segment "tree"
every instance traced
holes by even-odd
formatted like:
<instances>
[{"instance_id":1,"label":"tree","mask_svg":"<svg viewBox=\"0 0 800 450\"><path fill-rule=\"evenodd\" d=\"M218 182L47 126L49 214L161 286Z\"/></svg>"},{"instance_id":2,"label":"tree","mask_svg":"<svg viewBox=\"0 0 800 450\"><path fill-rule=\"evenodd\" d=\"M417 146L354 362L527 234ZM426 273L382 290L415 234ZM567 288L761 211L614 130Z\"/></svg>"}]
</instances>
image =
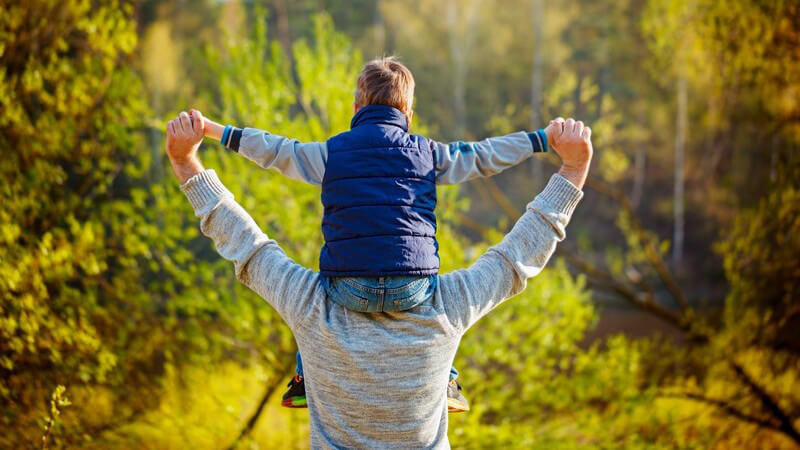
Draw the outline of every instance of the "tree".
<instances>
[{"instance_id":1,"label":"tree","mask_svg":"<svg viewBox=\"0 0 800 450\"><path fill-rule=\"evenodd\" d=\"M544 120L541 116L543 83L544 57L543 26L544 28L544 6L542 0L533 0L531 7L532 25L534 37L533 56L533 64L531 72L531 117L529 129L533 130L543 126ZM544 172L542 162L537 159L532 159L531 162L533 180L544 180ZM543 185L541 182L535 181L534 186L538 187Z\"/></svg>"},{"instance_id":2,"label":"tree","mask_svg":"<svg viewBox=\"0 0 800 450\"><path fill-rule=\"evenodd\" d=\"M756 123L764 122L770 134L764 135L761 128L742 126L730 117L716 118L727 126L714 131L739 136L741 147L730 138L724 139L729 153L742 152L765 137L771 140L781 160L767 182L764 162L744 171L737 166L737 172L748 172L752 179L761 179L772 192L753 210L741 214L716 247L723 256L730 288L721 311L697 306L722 303L715 299L691 302L686 285L669 270L663 257L669 246L641 224L628 201L617 188L593 178L586 185L616 200L623 211L617 223L628 240L628 250L621 259L608 257L608 271L573 254L569 259L588 276L590 286L609 291L674 326L685 339L685 346L659 345L656 357L647 364L662 397L686 399L682 408L693 408L714 418L709 427L717 432L711 443L735 443L756 435L762 447L785 448L800 443L798 398L795 393L798 374L797 340L787 332L797 320L797 313L790 305L798 292L795 259L797 222L796 197L797 156L790 150L797 145L796 122L791 109L779 112L773 108L774 83L792 91L798 83L783 76L797 50L781 25L765 36L759 33L731 34L730 30L757 27L768 29L772 17L782 17L786 23L797 23L799 9L786 3L698 2L690 23L684 22L684 1L670 3L653 2L643 21L657 60L673 53L669 23L690 31L694 41L688 62L686 83L724 97L729 90L741 92L735 100L744 107L730 109L728 114L740 116L746 104ZM735 76L726 70L733 64L739 68ZM718 70L698 70L710 65ZM666 306L668 296L675 306Z\"/></svg>"},{"instance_id":3,"label":"tree","mask_svg":"<svg viewBox=\"0 0 800 450\"><path fill-rule=\"evenodd\" d=\"M0 244L0 397L11 407L3 409L0 445L12 447L22 436L35 437L37 416L48 393L58 384L116 384L120 358L138 338L129 326L116 327L146 308L143 296L129 296L140 272L136 258L148 253L125 235L132 230L125 224L108 221L116 213L115 184L142 169L134 166L132 149L143 142L137 128L147 109L140 99L138 77L123 65L137 41L131 17L132 7L126 2L113 2L100 6L78 1L41 1L5 5L0 20L0 144L3 154L0 170L2 201ZM148 364L153 354L142 354L136 364ZM132 334L116 339L110 337L120 332Z\"/></svg>"},{"instance_id":4,"label":"tree","mask_svg":"<svg viewBox=\"0 0 800 450\"><path fill-rule=\"evenodd\" d=\"M74 405L63 417L60 433L50 434L50 445L99 438L103 432L117 430L159 406L168 374L224 360L267 363L280 379L290 367L295 344L283 322L255 295L237 283L228 264L215 257L208 241L200 236L186 200L167 171L161 146L160 121L151 121L138 75L131 69L136 37L130 3L114 3L98 8L83 2L42 1L35 5L13 6L2 17L2 104L0 142L4 156L2 164L3 224L0 242L0 337L0 395L10 406L2 410L3 432L0 446L16 447L39 436L39 422L48 393L59 383L68 386ZM286 181L262 186L264 172L249 166L241 171L248 184L230 184L271 198L264 222L283 224L271 233L298 246L286 249L297 259L312 266L318 250L318 193L305 186L288 195ZM301 73L310 105L322 113L312 119L294 118L292 127L321 134L346 126L351 93L343 84L337 91L320 83L316 65ZM329 32L315 49L299 42L295 56L307 61L334 55L330 68L351 79L355 64L347 65L339 49L342 42ZM292 92L289 81L282 87L262 90L274 94L288 118ZM277 80L287 75L275 60L257 59ZM147 151L147 135L153 136L154 151ZM241 63L251 62L249 55L240 51ZM231 84L225 94L241 92ZM236 189L241 197L259 198ZM319 30L331 27L319 21Z\"/></svg>"}]
</instances>

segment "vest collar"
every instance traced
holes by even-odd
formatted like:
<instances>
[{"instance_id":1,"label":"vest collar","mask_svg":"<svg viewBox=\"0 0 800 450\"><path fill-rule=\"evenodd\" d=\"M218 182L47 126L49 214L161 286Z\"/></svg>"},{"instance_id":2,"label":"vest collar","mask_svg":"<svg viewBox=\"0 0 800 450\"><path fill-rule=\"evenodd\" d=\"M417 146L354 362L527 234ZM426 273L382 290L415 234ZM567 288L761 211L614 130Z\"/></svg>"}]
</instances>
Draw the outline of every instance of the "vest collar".
<instances>
[{"instance_id":1,"label":"vest collar","mask_svg":"<svg viewBox=\"0 0 800 450\"><path fill-rule=\"evenodd\" d=\"M351 128L366 124L382 124L400 127L403 131L408 132L408 121L405 115L399 110L391 106L376 104L373 104L361 107L351 120Z\"/></svg>"}]
</instances>

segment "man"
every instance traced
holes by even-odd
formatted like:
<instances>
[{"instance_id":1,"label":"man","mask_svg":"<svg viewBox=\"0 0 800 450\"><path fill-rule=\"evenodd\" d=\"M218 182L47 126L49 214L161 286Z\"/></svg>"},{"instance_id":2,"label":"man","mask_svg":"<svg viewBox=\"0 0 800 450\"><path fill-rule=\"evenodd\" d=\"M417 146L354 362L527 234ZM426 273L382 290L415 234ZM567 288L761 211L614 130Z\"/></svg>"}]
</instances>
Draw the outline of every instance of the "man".
<instances>
[{"instance_id":1,"label":"man","mask_svg":"<svg viewBox=\"0 0 800 450\"><path fill-rule=\"evenodd\" d=\"M353 312L328 299L318 274L289 260L278 244L263 233L211 170L205 171L196 154L204 133L202 117L191 118L184 112L167 124L167 151L173 170L201 222L201 231L213 240L220 255L234 263L237 278L267 301L289 325L304 356L304 370L309 409L311 448L447 448L447 413L445 384L459 341L469 327L503 301L525 289L526 280L540 272L565 234L566 226L580 198L593 153L590 129L572 119L558 120L563 132L553 140L553 147L562 159L562 166L499 245L492 247L469 268L440 276L434 294L424 302L405 312L369 313Z\"/></svg>"}]
</instances>

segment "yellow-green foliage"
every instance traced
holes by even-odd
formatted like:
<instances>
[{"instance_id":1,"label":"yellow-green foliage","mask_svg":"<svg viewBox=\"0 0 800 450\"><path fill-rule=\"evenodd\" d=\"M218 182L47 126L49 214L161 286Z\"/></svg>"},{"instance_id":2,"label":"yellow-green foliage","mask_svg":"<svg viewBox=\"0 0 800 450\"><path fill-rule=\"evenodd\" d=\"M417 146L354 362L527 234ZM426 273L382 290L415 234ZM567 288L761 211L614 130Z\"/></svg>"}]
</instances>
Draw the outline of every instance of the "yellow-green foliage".
<instances>
[{"instance_id":1,"label":"yellow-green foliage","mask_svg":"<svg viewBox=\"0 0 800 450\"><path fill-rule=\"evenodd\" d=\"M129 448L154 448L165 450L229 448L240 428L247 420L259 401L265 385L270 383L273 368L263 366L254 360L246 366L230 362L203 368L191 368L178 372L170 372L165 379L167 387L158 407L134 422L104 434L100 440L86 445L86 449ZM279 406L284 384L281 378L280 388L275 390L251 434L238 448L308 448L308 412L304 409L289 409Z\"/></svg>"},{"instance_id":2,"label":"yellow-green foliage","mask_svg":"<svg viewBox=\"0 0 800 450\"><path fill-rule=\"evenodd\" d=\"M193 106L217 121L264 129L306 141L321 140L348 128L361 54L326 14L314 16L290 46L269 38L265 10L230 1L213 7L201 2L159 2L34 0L4 3L0 11L0 428L0 448L38 447L46 426L49 447L126 448L224 448L232 443L266 391L273 394L243 448L307 447L307 411L282 409L276 404L294 364L294 338L279 316L235 279L232 269L199 233L197 222L163 159L163 118ZM696 316L695 330L708 334L707 341L682 343L616 337L585 342L598 316L585 282L556 260L520 294L482 320L464 338L456 360L473 411L450 417L450 439L458 448L791 448L792 442L731 364L738 364L792 417L797 417L798 370L795 350L798 232L797 160L777 151L778 190L736 221L718 247L731 288L721 315ZM797 6L791 2L687 1L651 2L646 6L604 0L546 10L550 43L545 56L558 73L542 92L542 113L591 117L599 156L594 173L611 184L629 180L631 146L669 140L671 110L652 92L641 66L650 66L670 86L675 55L685 64L692 93L709 92L709 112L702 122L709 130L724 130L724 102L733 100L741 111L758 104L762 124L781 116L782 138L797 136L797 100L796 29ZM262 227L300 263L316 268L321 238L319 189L262 169L213 143L206 143L200 154ZM468 81L467 97L500 109L480 111L480 126L465 133L508 132L529 126L527 62L515 57L504 63L496 55L530 55L528 27L492 27L483 19L455 35L474 39L469 67L479 82ZM413 130L424 134L426 118L446 136L457 128L448 102L453 76L448 45L452 30L443 22L427 20L445 7L432 0L420 0L410 9L407 2L381 2L380 12L397 35L397 48L418 76L419 111ZM438 236L443 273L465 267L501 238L509 223L501 218L476 243L461 234L460 216L471 206L464 188L439 189ZM624 247L595 238L611 275L632 281L655 278L643 268L652 254L662 255L670 245L655 232L632 233L635 218L610 208L605 219L617 217ZM528 0L474 3L482 16L527 25ZM180 14L158 13L139 48L133 16L145 17L156 9ZM190 30L210 10L220 23L181 41L174 30ZM641 25L645 40L633 43L602 30ZM66 386L72 406L61 411L56 425L48 402ZM764 423L735 419L707 399L716 400ZM616 70L643 80L615 86L609 77ZM669 197L652 195L653 211L671 206ZM649 171L657 171L665 153L657 148ZM484 83L486 77L509 81L495 90ZM572 46L586 57L565 60ZM632 49L618 57L610 47Z\"/></svg>"},{"instance_id":3,"label":"yellow-green foliage","mask_svg":"<svg viewBox=\"0 0 800 450\"><path fill-rule=\"evenodd\" d=\"M132 9L128 3L108 2L98 6L84 1L42 1L4 5L0 20L0 192L3 206L0 219L0 399L12 409L2 409L0 446L11 446L21 432L33 440L38 418L29 410L43 411L47 394L59 383L111 383L120 376L118 361L123 346L136 339L130 333L145 293L136 294L140 271L135 258L143 254L142 249L126 249L134 218L112 223L117 208L113 187L127 170L134 148L144 145L140 135L134 132L147 108L140 99L138 79L123 63L136 44L135 27L129 19ZM120 336L110 342L107 336Z\"/></svg>"}]
</instances>

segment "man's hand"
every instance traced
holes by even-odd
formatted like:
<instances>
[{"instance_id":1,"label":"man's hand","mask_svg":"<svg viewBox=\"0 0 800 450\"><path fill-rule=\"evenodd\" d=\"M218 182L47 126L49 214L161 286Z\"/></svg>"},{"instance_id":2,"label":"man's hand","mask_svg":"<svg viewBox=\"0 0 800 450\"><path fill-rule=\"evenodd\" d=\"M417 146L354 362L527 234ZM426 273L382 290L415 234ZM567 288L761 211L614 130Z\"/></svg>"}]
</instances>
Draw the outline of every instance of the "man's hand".
<instances>
[{"instance_id":1,"label":"man's hand","mask_svg":"<svg viewBox=\"0 0 800 450\"><path fill-rule=\"evenodd\" d=\"M197 173L201 172L203 168L197 156L197 150L203 139L203 126L204 120L200 111L192 110L192 119L186 112L182 112L174 119L167 123L167 131L166 150L176 176L181 184Z\"/></svg>"},{"instance_id":2,"label":"man's hand","mask_svg":"<svg viewBox=\"0 0 800 450\"><path fill-rule=\"evenodd\" d=\"M553 139L552 146L563 162L559 173L581 190L586 179L593 154L593 147L591 141L591 129L580 121L576 121L572 118L566 119L558 118L550 122L548 129L552 127L557 130L560 126L562 130L561 134L553 133Z\"/></svg>"}]
</instances>

